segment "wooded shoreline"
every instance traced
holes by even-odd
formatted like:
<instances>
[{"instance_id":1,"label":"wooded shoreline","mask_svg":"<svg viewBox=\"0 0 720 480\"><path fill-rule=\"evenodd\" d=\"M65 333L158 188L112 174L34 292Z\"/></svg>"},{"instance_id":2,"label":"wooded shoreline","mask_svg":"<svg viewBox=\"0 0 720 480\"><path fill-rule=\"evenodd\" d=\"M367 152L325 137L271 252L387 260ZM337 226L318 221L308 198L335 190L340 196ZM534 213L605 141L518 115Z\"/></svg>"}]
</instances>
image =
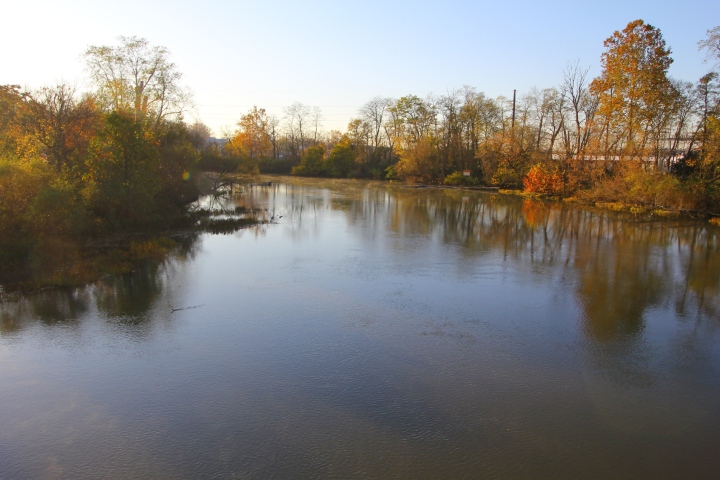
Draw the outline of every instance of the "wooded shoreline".
<instances>
[{"instance_id":1,"label":"wooded shoreline","mask_svg":"<svg viewBox=\"0 0 720 480\"><path fill-rule=\"evenodd\" d=\"M601 75L593 80L579 63L567 65L561 86L532 91L513 99L490 98L469 85L440 96L407 95L397 99L377 97L364 104L345 132L321 130L321 111L296 103L286 108L283 120L256 106L239 119L236 130L217 140L203 123L186 124L182 116L193 100L167 50L138 37L119 37L119 45L89 47L83 54L93 89L84 93L65 83L28 91L16 85L0 85L0 265L17 269L48 256L60 245L136 231L173 231L196 221L214 229L234 228L232 221L210 222L194 219L187 207L201 195L226 186L230 178L253 178L260 173L337 178L356 178L501 192L522 190L524 194L596 206L618 211L712 217L720 212L720 26L709 30L698 46L705 51L712 70L693 83L668 78L668 69L673 60L659 29L637 19L605 40Z\"/></svg>"}]
</instances>

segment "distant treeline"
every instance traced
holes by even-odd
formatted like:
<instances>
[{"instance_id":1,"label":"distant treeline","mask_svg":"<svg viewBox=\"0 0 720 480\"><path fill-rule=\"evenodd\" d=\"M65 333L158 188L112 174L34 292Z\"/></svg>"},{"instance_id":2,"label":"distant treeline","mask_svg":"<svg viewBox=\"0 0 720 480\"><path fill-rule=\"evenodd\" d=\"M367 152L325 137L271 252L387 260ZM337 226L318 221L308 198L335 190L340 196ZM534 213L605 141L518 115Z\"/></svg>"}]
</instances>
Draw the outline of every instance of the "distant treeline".
<instances>
[{"instance_id":1,"label":"distant treeline","mask_svg":"<svg viewBox=\"0 0 720 480\"><path fill-rule=\"evenodd\" d=\"M712 70L694 83L670 79L667 74L672 59L659 30L637 19L607 39L601 60L602 73L597 79L588 78L587 69L574 62L565 69L561 86L526 92L514 98L491 98L469 86L441 96L389 98L375 97L363 106L344 132L321 132L321 111L297 103L286 109L282 120L256 107L241 117L237 128L221 153L242 158L249 169L258 167L261 172L291 173L298 175L410 180L433 184L490 184L555 195L572 196L591 202L620 201L644 207L716 213L720 175L718 106L720 102L718 67L720 60L720 27L712 28L698 46L706 52Z\"/></svg>"},{"instance_id":2,"label":"distant treeline","mask_svg":"<svg viewBox=\"0 0 720 480\"><path fill-rule=\"evenodd\" d=\"M720 76L720 27L712 28L698 46L706 52L711 71L693 83L670 79L667 74L672 59L659 30L637 19L608 38L601 59L602 75L592 80L578 63L568 65L560 86L522 93L515 98L490 98L470 86L439 96L370 99L344 131L322 131L322 111L298 103L286 108L282 119L255 107L244 115L223 141L212 141L210 131L203 123L185 124L182 115L193 102L166 50L137 37L120 37L118 46L89 46L84 56L93 90L81 94L65 83L29 92L10 84L0 88L0 261L17 258L34 242L63 237L78 237L170 224L182 217L186 205L198 196L198 172L287 173L298 175L386 179L457 185L490 184L594 202L622 202L642 207L720 214Z\"/></svg>"}]
</instances>

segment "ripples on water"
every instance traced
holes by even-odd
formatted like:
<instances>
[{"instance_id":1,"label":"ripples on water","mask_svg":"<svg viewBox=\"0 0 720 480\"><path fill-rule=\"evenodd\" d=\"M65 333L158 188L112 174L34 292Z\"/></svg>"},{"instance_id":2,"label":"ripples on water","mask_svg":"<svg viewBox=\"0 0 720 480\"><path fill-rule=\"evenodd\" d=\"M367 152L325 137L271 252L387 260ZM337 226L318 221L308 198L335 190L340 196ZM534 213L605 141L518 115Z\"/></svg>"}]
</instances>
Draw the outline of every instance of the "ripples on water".
<instances>
[{"instance_id":1,"label":"ripples on water","mask_svg":"<svg viewBox=\"0 0 720 480\"><path fill-rule=\"evenodd\" d=\"M223 235L205 235L166 260L81 289L49 290L0 304L0 478L712 478L720 466L720 375L718 230L699 222L657 221L479 192L410 189L379 183L274 179L272 187L255 187L229 201L228 207L260 208L277 222Z\"/></svg>"}]
</instances>

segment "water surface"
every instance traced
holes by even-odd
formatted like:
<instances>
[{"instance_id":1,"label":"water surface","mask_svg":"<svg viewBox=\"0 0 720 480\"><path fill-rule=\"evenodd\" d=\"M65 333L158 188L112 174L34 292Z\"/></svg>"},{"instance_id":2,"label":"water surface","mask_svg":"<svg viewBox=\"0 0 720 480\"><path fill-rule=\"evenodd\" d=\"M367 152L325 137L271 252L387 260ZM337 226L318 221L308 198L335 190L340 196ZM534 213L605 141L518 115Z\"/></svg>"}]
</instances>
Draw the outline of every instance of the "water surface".
<instances>
[{"instance_id":1,"label":"water surface","mask_svg":"<svg viewBox=\"0 0 720 480\"><path fill-rule=\"evenodd\" d=\"M205 235L159 264L148 264L129 275L107 278L82 289L50 290L0 303L0 478L714 478L720 466L720 231L701 222L633 217L482 192L414 189L379 183L273 178L273 186L252 188L223 204L265 209L275 223L244 229L230 235Z\"/></svg>"}]
</instances>

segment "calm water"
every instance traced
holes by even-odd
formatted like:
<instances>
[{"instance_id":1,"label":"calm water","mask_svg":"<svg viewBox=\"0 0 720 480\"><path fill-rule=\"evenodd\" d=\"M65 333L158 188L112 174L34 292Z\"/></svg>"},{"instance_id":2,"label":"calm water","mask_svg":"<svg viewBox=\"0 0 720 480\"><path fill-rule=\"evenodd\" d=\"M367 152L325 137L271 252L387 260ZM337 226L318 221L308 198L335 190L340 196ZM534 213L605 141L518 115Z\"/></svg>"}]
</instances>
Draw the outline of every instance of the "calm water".
<instances>
[{"instance_id":1,"label":"calm water","mask_svg":"<svg viewBox=\"0 0 720 480\"><path fill-rule=\"evenodd\" d=\"M0 304L0 479L153 478L286 479L299 478L717 478L720 457L720 231L703 223L625 218L608 213L479 192L407 189L379 183L274 179L273 187L257 187L225 204L265 208L276 223L224 235L204 235L163 262L77 290L51 290Z\"/></svg>"}]
</instances>

